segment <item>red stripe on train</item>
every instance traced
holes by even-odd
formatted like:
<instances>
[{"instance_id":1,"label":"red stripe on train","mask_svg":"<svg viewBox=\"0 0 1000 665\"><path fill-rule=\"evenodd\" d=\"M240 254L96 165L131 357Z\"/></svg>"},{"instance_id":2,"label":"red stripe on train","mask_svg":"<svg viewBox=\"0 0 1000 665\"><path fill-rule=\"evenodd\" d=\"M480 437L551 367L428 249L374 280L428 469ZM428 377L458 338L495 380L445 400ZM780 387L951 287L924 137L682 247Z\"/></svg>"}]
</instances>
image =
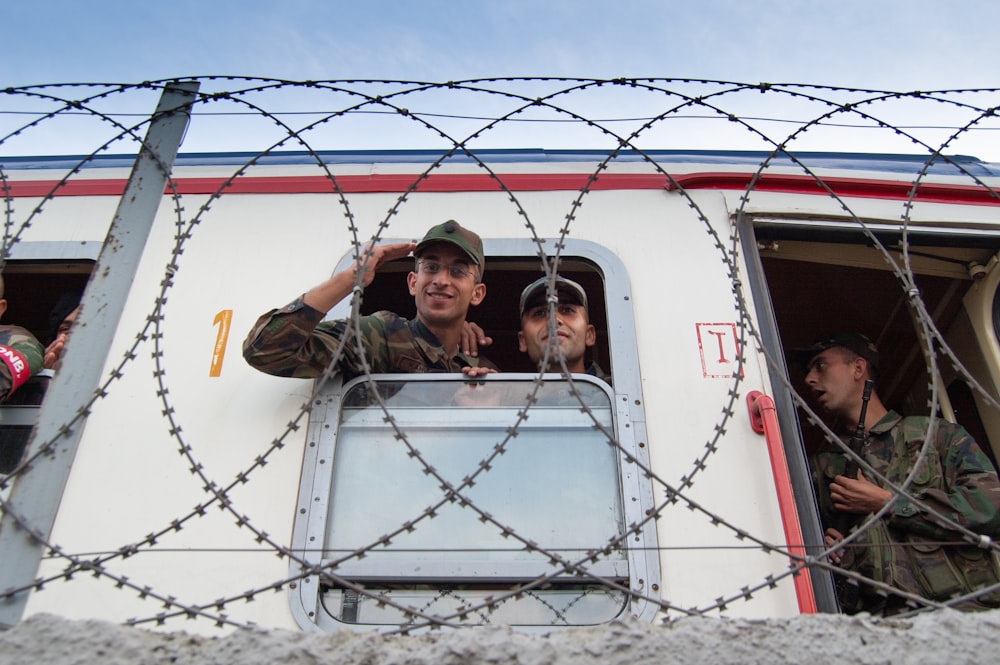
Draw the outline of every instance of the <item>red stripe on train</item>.
<instances>
[{"instance_id":1,"label":"red stripe on train","mask_svg":"<svg viewBox=\"0 0 1000 665\"><path fill-rule=\"evenodd\" d=\"M409 190L423 192L493 192L508 189L514 192L537 191L577 191L587 188L594 191L666 189L671 191L716 189L725 190L745 190L753 184L753 191L837 196L903 200L911 198L913 182L851 178L825 178L821 180L805 175L762 174L754 182L752 173L701 172L674 175L672 180L662 174L604 174L594 177L589 174L501 174L496 177L485 174L461 174L431 175L421 179L414 174L342 175L333 180L324 176L291 176L243 177L232 180L223 177L174 179L173 186L179 194L267 194L332 193L339 189L346 193L403 193ZM12 197L121 196L125 186L125 179L76 179L61 184L55 180L7 181L6 195ZM1000 192L983 186L933 183L921 183L914 200L918 201L980 205L1000 205Z\"/></svg>"}]
</instances>

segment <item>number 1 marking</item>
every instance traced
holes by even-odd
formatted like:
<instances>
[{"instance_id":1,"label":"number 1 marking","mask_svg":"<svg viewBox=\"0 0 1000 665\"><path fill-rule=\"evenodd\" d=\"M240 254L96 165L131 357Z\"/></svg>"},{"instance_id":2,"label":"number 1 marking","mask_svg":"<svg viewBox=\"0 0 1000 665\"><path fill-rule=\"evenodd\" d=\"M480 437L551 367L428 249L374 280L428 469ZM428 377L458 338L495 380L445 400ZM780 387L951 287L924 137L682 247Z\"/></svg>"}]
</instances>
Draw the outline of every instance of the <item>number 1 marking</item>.
<instances>
[{"instance_id":1,"label":"number 1 marking","mask_svg":"<svg viewBox=\"0 0 1000 665\"><path fill-rule=\"evenodd\" d=\"M214 348L209 375L211 377L216 377L220 376L230 329L230 325L232 317L232 310L222 310L216 314L213 324L218 324L219 328Z\"/></svg>"}]
</instances>

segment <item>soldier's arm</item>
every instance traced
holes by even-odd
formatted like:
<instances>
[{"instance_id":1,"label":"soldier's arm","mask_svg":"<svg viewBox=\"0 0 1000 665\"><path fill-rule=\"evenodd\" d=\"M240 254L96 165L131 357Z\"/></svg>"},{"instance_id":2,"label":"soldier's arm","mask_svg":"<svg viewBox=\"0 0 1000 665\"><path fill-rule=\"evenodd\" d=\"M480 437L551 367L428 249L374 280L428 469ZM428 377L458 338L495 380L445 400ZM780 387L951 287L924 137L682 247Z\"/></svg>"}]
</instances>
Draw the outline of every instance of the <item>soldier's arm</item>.
<instances>
[{"instance_id":1,"label":"soldier's arm","mask_svg":"<svg viewBox=\"0 0 1000 665\"><path fill-rule=\"evenodd\" d=\"M304 304L301 297L286 306L266 313L259 318L245 340L243 346L243 355L248 364L263 372L278 376L309 378L319 375L329 358L322 343L316 338L315 331L324 314Z\"/></svg>"},{"instance_id":2,"label":"soldier's arm","mask_svg":"<svg viewBox=\"0 0 1000 665\"><path fill-rule=\"evenodd\" d=\"M338 365L354 367L353 359L344 360L344 351L351 352L353 345L341 350L344 325L340 323L326 323L319 325L326 313L353 291L358 270L362 271L361 286L367 286L373 281L376 269L388 261L407 256L415 247L415 243L399 243L365 248L362 252L362 262L338 273L308 291L301 297L283 308L268 312L259 318L244 341L243 354L248 364L263 372L277 376L313 378L321 375L336 354L340 354Z\"/></svg>"},{"instance_id":3,"label":"soldier's arm","mask_svg":"<svg viewBox=\"0 0 1000 665\"><path fill-rule=\"evenodd\" d=\"M954 432L937 451L942 464L944 480L943 489L931 488L920 491L917 496L924 508L908 500L898 500L894 512L893 525L930 537L942 539L959 537L958 530L944 523L933 514L936 513L974 532L992 537L1000 537L1000 480L989 459L971 436L962 428L956 427Z\"/></svg>"},{"instance_id":4,"label":"soldier's arm","mask_svg":"<svg viewBox=\"0 0 1000 665\"><path fill-rule=\"evenodd\" d=\"M12 394L32 376L42 369L44 349L34 336L25 329L17 326L0 326L0 402L5 402Z\"/></svg>"},{"instance_id":5,"label":"soldier's arm","mask_svg":"<svg viewBox=\"0 0 1000 665\"><path fill-rule=\"evenodd\" d=\"M351 294L357 279L357 273L361 271L361 286L366 287L371 284L378 268L386 262L407 256L415 249L415 243L398 243L387 245L366 247L361 253L360 267L356 264L347 269L335 274L329 279L309 290L303 297L304 302L317 310L325 313Z\"/></svg>"}]
</instances>

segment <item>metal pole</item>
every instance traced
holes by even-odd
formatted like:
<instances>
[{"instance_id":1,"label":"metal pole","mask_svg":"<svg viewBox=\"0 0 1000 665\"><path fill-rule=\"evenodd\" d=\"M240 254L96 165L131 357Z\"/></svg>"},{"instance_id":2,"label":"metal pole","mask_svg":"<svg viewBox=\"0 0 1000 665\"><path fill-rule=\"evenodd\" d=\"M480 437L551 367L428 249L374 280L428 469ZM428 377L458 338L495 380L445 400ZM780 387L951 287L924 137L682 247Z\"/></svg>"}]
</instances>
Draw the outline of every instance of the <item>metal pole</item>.
<instances>
[{"instance_id":1,"label":"metal pole","mask_svg":"<svg viewBox=\"0 0 1000 665\"><path fill-rule=\"evenodd\" d=\"M60 366L47 391L28 452L29 457L51 440L56 444L16 477L6 509L0 521L0 628L11 627L21 620L47 540L50 536L58 508L83 431L86 410L99 386L112 341L176 156L190 118L190 107L199 88L198 82L176 82L165 87L83 297L80 310ZM64 427L80 416L72 427Z\"/></svg>"}]
</instances>

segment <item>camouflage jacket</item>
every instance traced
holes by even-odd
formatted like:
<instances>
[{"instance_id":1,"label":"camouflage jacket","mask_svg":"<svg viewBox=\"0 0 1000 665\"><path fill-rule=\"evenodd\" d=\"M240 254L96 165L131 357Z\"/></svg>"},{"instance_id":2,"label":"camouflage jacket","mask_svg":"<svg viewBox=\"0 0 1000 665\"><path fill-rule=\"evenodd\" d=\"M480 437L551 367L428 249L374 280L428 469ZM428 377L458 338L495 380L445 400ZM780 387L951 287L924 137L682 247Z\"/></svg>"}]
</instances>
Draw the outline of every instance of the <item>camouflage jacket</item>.
<instances>
[{"instance_id":1,"label":"camouflage jacket","mask_svg":"<svg viewBox=\"0 0 1000 665\"><path fill-rule=\"evenodd\" d=\"M259 318L243 345L244 357L250 365L263 372L282 377L313 378L321 376L336 356L336 368L345 375L345 380L364 374L367 365L372 373L460 372L466 366L496 367L484 358L469 357L459 352L448 353L429 329L417 320L408 320L386 310L359 318L361 349L357 343L357 336L349 320L323 321L323 313L307 305L299 298L280 310L272 310Z\"/></svg>"},{"instance_id":2,"label":"camouflage jacket","mask_svg":"<svg viewBox=\"0 0 1000 665\"><path fill-rule=\"evenodd\" d=\"M583 368L583 371L592 376L595 376L602 381L610 385L611 381L611 375L605 372L603 368L592 360Z\"/></svg>"},{"instance_id":3,"label":"camouflage jacket","mask_svg":"<svg viewBox=\"0 0 1000 665\"><path fill-rule=\"evenodd\" d=\"M0 325L0 385L0 401L6 401L18 387L22 385L33 375L42 369L44 349L34 336L27 330L18 326L6 325Z\"/></svg>"},{"instance_id":4,"label":"camouflage jacket","mask_svg":"<svg viewBox=\"0 0 1000 665\"><path fill-rule=\"evenodd\" d=\"M996 539L1000 534L1000 481L988 457L963 427L938 420L934 438L921 459L929 421L928 417L903 417L891 411L871 428L862 454L865 460L891 483L904 488L910 497L898 493L890 509L877 521L864 527L870 516L858 521L864 526L854 545L846 550L841 565L873 579L920 596L940 601L1000 583L1000 556L993 550L960 543L968 542L961 531L939 519L937 514L971 531ZM814 470L822 517L826 525L835 524L839 512L833 509L829 494L829 483L844 471L847 456L830 444L816 455ZM847 610L880 613L888 600L870 587L862 587L858 606ZM961 610L1000 606L1000 589L958 606ZM874 483L893 491L884 480L870 478Z\"/></svg>"}]
</instances>

